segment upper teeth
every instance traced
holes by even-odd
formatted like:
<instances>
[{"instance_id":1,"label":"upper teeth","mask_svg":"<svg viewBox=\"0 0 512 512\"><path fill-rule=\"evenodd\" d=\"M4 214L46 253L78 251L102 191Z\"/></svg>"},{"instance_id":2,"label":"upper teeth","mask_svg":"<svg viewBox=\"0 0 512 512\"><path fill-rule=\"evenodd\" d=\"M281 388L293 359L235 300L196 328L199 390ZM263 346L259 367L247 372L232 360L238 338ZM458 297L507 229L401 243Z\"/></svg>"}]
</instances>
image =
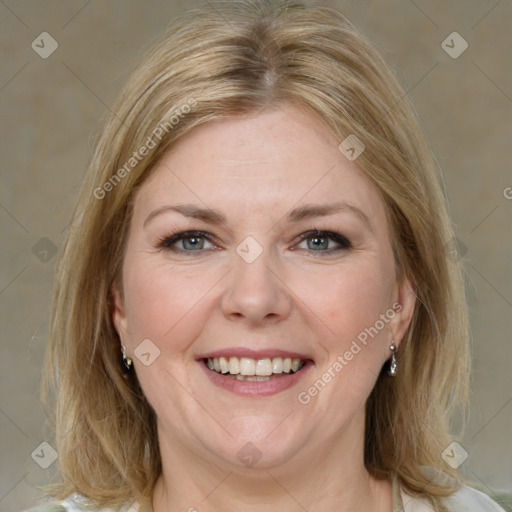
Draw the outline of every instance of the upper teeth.
<instances>
[{"instance_id":1,"label":"upper teeth","mask_svg":"<svg viewBox=\"0 0 512 512\"><path fill-rule=\"evenodd\" d=\"M235 375L239 374L249 376L269 376L273 374L296 372L301 368L301 359L276 357L274 358L265 358L256 360L251 358L241 357L243 358L233 357L220 357L218 358L207 358L207 365L209 369L224 374L229 373Z\"/></svg>"}]
</instances>

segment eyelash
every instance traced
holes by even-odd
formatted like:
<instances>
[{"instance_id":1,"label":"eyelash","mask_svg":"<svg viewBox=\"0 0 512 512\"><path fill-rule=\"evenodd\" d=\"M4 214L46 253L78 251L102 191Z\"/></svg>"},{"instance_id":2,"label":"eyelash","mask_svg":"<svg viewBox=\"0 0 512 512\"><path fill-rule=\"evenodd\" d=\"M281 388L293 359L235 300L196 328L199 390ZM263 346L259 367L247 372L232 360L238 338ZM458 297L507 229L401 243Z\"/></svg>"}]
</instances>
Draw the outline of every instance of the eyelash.
<instances>
[{"instance_id":1,"label":"eyelash","mask_svg":"<svg viewBox=\"0 0 512 512\"><path fill-rule=\"evenodd\" d=\"M209 249L190 250L180 249L172 246L182 240L189 238L204 238L211 243L215 244L214 238L209 233L196 230L185 231L170 233L158 240L157 247L161 249L170 250L174 252L187 253L191 256L195 253L199 254ZM351 242L344 236L335 232L314 229L303 233L299 236L299 244L311 237L316 236L320 238L327 238L337 243L340 247L317 251L309 249L304 249L314 253L319 253L330 254L352 248Z\"/></svg>"}]
</instances>

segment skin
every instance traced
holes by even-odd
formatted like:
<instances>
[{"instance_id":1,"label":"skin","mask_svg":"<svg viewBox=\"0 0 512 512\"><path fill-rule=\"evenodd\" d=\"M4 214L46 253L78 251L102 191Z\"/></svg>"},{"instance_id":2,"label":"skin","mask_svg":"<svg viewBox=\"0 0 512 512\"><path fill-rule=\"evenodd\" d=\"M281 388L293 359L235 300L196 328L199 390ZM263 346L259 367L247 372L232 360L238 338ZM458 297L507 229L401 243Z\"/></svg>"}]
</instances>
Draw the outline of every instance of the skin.
<instances>
[{"instance_id":1,"label":"skin","mask_svg":"<svg viewBox=\"0 0 512 512\"><path fill-rule=\"evenodd\" d=\"M156 412L163 471L154 489L153 502L155 512L196 509L202 511L234 510L259 511L392 510L390 481L373 479L363 465L364 405L381 369L390 356L390 344L400 344L413 313L414 301L410 281L397 282L384 207L376 186L338 150L339 143L317 118L288 104L275 109L211 123L196 128L176 144L136 195L121 280L124 293L114 290L115 305L113 319L145 393ZM197 356L219 349L241 346L258 349L275 348L307 354L315 363L303 378L288 390L268 397L242 397L213 385L197 362ZM306 406L298 402L297 394L307 389L347 351L356 337L396 303L403 307ZM226 217L226 225L214 225L170 211L156 215L143 226L149 214L166 205L186 204L218 211ZM308 204L322 205L342 201L359 209L368 222L347 207L332 214L290 222L286 217L290 210ZM160 247L158 242L172 231L202 230L216 238L195 251L178 240L174 246L182 252ZM314 229L340 233L350 240L351 248L343 248L334 240L318 243L298 236ZM236 251L238 244L251 235L264 250L254 262L248 264ZM143 339L150 339L161 354L147 367L133 353ZM262 456L254 467L246 467L236 453L250 441Z\"/></svg>"}]
</instances>

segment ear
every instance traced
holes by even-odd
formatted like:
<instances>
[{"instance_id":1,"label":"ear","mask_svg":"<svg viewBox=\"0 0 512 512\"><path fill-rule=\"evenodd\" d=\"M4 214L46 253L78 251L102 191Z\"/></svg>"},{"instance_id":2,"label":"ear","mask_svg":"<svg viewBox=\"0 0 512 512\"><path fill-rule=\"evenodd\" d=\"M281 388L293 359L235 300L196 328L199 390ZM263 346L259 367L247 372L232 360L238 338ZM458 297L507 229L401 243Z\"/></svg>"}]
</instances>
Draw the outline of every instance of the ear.
<instances>
[{"instance_id":1,"label":"ear","mask_svg":"<svg viewBox=\"0 0 512 512\"><path fill-rule=\"evenodd\" d=\"M391 331L394 339L395 345L399 348L412 319L416 305L417 297L412 280L408 277L404 277L397 285L395 296L395 300L392 307L396 314L390 323Z\"/></svg>"},{"instance_id":2,"label":"ear","mask_svg":"<svg viewBox=\"0 0 512 512\"><path fill-rule=\"evenodd\" d=\"M127 322L125 310L124 305L124 301L123 294L117 282L112 287L111 293L113 305L111 314L113 323L116 330L121 340L123 340L123 334L127 332Z\"/></svg>"}]
</instances>

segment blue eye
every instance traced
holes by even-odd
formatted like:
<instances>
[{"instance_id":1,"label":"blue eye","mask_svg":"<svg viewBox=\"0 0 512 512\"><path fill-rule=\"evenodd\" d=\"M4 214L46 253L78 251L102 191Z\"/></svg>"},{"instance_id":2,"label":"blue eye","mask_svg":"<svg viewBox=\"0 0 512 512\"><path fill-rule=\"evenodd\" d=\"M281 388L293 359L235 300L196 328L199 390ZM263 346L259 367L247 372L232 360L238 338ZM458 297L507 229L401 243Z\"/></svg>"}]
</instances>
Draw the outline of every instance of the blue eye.
<instances>
[{"instance_id":1,"label":"blue eye","mask_svg":"<svg viewBox=\"0 0 512 512\"><path fill-rule=\"evenodd\" d=\"M159 243L159 247L167 249L187 251L188 252L199 251L203 249L210 249L213 247L205 247L205 243L212 244L207 233L196 231L187 231L179 233L173 235L164 237ZM178 242L181 242L181 247L178 246Z\"/></svg>"},{"instance_id":2,"label":"blue eye","mask_svg":"<svg viewBox=\"0 0 512 512\"><path fill-rule=\"evenodd\" d=\"M163 237L158 243L157 247L176 252L192 253L195 252L199 254L205 250L210 250L218 248L212 241L212 236L206 232L198 231L184 231ZM350 241L345 237L338 233L326 231L313 230L300 235L301 242L293 250L296 248L312 252L329 254L348 249L352 247ZM305 243L307 247L299 247Z\"/></svg>"},{"instance_id":3,"label":"blue eye","mask_svg":"<svg viewBox=\"0 0 512 512\"><path fill-rule=\"evenodd\" d=\"M306 249L315 252L330 252L351 248L351 243L347 238L337 233L325 231L313 230L315 231L308 232L301 235L302 240L301 245L305 242L307 246Z\"/></svg>"}]
</instances>

